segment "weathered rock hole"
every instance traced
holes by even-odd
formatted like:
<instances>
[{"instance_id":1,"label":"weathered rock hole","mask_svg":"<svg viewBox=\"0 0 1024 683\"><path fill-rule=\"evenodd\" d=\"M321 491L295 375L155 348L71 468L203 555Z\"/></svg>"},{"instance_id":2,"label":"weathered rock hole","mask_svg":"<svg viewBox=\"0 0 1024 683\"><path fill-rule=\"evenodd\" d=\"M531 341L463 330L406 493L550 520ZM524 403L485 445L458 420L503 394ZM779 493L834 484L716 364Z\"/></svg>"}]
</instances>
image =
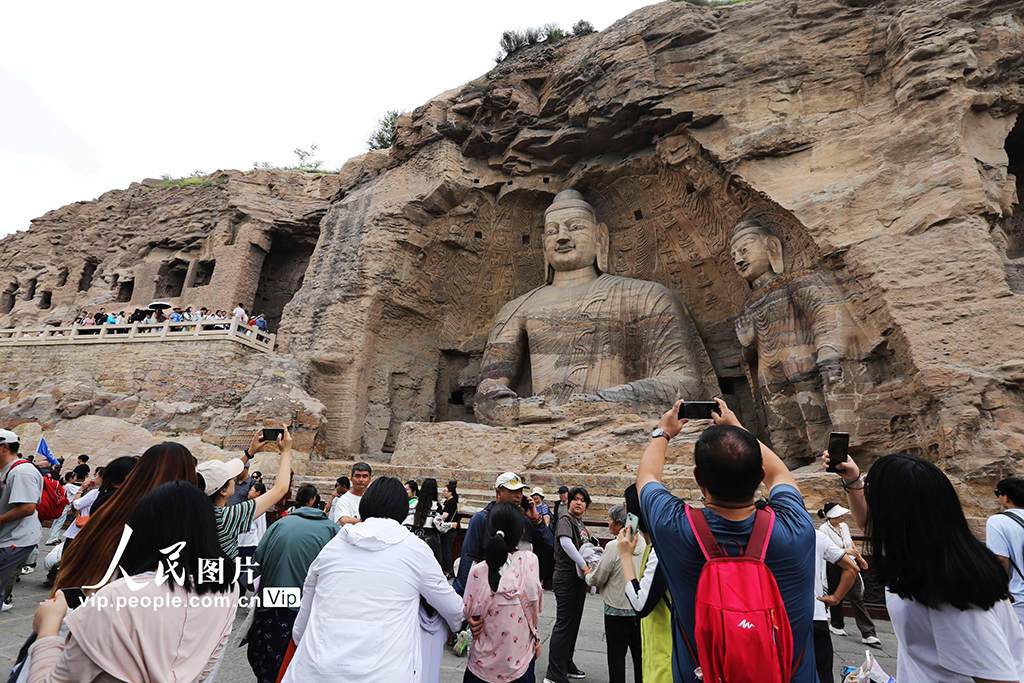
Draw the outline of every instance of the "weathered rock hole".
<instances>
[{"instance_id":1,"label":"weathered rock hole","mask_svg":"<svg viewBox=\"0 0 1024 683\"><path fill-rule=\"evenodd\" d=\"M43 291L40 295L40 299L38 304L38 308L42 310L46 310L51 307L52 295L52 291Z\"/></svg>"},{"instance_id":2,"label":"weathered rock hole","mask_svg":"<svg viewBox=\"0 0 1024 683\"><path fill-rule=\"evenodd\" d=\"M85 292L91 288L94 275L98 266L96 261L89 260L85 262L78 284L78 291Z\"/></svg>"},{"instance_id":3,"label":"weathered rock hole","mask_svg":"<svg viewBox=\"0 0 1024 683\"><path fill-rule=\"evenodd\" d=\"M193 283L193 287L207 286L210 283L216 262L213 258L209 260L201 260L196 263Z\"/></svg>"},{"instance_id":4,"label":"weathered rock hole","mask_svg":"<svg viewBox=\"0 0 1024 683\"><path fill-rule=\"evenodd\" d=\"M317 226L315 236L296 234L277 233L273 235L270 249L263 261L253 304L253 314L263 313L270 330L276 330L279 326L283 311L303 283L304 276L319 235L319 230Z\"/></svg>"},{"instance_id":5,"label":"weathered rock hole","mask_svg":"<svg viewBox=\"0 0 1024 683\"><path fill-rule=\"evenodd\" d=\"M34 298L36 290L37 284L37 279L34 278L29 280L27 288L24 297L24 301L30 301Z\"/></svg>"},{"instance_id":6,"label":"weathered rock hole","mask_svg":"<svg viewBox=\"0 0 1024 683\"><path fill-rule=\"evenodd\" d=\"M157 299L168 298L175 298L180 296L184 287L185 281L188 271L188 262L178 259L173 260L173 261L161 264L158 274L158 278L155 291L155 295Z\"/></svg>"},{"instance_id":7,"label":"weathered rock hole","mask_svg":"<svg viewBox=\"0 0 1024 683\"><path fill-rule=\"evenodd\" d=\"M526 234L522 235L522 244L525 245L529 245L531 240L530 235Z\"/></svg>"},{"instance_id":8,"label":"weathered rock hole","mask_svg":"<svg viewBox=\"0 0 1024 683\"><path fill-rule=\"evenodd\" d=\"M477 239L482 239L484 234L480 231L475 231L473 236Z\"/></svg>"},{"instance_id":9,"label":"weathered rock hole","mask_svg":"<svg viewBox=\"0 0 1024 683\"><path fill-rule=\"evenodd\" d=\"M17 283L10 283L2 295L0 295L0 313L5 314L9 314L13 308L15 303L15 296L18 289Z\"/></svg>"},{"instance_id":10,"label":"weathered rock hole","mask_svg":"<svg viewBox=\"0 0 1024 683\"><path fill-rule=\"evenodd\" d=\"M62 268L59 272L56 287L64 287L66 284L68 279L69 271L67 268Z\"/></svg>"},{"instance_id":11,"label":"weathered rock hole","mask_svg":"<svg viewBox=\"0 0 1024 683\"><path fill-rule=\"evenodd\" d=\"M633 212L634 220L638 221L642 220L643 216L643 211L638 209Z\"/></svg>"},{"instance_id":12,"label":"weathered rock hole","mask_svg":"<svg viewBox=\"0 0 1024 683\"><path fill-rule=\"evenodd\" d=\"M117 302L122 303L130 302L133 296L134 288L134 279L121 282L118 287Z\"/></svg>"}]
</instances>

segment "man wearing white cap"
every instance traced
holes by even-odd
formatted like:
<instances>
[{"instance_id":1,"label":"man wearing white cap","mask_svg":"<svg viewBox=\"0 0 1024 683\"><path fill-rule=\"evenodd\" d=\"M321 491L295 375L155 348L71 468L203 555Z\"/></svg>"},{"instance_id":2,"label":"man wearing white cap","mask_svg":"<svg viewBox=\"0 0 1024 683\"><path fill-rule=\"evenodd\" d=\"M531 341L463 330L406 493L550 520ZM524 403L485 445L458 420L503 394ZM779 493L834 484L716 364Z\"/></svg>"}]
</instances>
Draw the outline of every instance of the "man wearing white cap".
<instances>
[{"instance_id":1,"label":"man wearing white cap","mask_svg":"<svg viewBox=\"0 0 1024 683\"><path fill-rule=\"evenodd\" d=\"M535 503L530 496L523 497L523 490L527 485L515 472L505 472L496 479L495 488L495 501L491 503L483 510L474 514L470 521L462 547L461 557L458 575L453 583L456 592L462 595L473 562L483 561L487 544L489 540L488 525L488 515L495 502L510 502L523 507L527 522L523 537L518 546L522 549L532 550L535 543L546 547L550 550L553 546L553 537L550 529L537 511Z\"/></svg>"},{"instance_id":2,"label":"man wearing white cap","mask_svg":"<svg viewBox=\"0 0 1024 683\"><path fill-rule=\"evenodd\" d=\"M227 461L207 460L196 467L197 473L203 477L204 491L213 503L218 530L218 539L226 555L233 560L238 554L237 538L239 533L249 530L255 518L265 513L287 494L290 486L290 449L292 441L289 430L285 426L284 433L278 439L277 443L280 454L280 463L274 486L265 493L254 499L247 500L237 505L225 506L234 491L235 480L245 467L241 458Z\"/></svg>"},{"instance_id":3,"label":"man wearing white cap","mask_svg":"<svg viewBox=\"0 0 1024 683\"><path fill-rule=\"evenodd\" d=\"M42 475L32 463L18 457L19 439L14 432L0 429L0 586L4 586L14 571L19 570L41 539L41 524L36 513L36 508L41 499L43 488Z\"/></svg>"}]
</instances>

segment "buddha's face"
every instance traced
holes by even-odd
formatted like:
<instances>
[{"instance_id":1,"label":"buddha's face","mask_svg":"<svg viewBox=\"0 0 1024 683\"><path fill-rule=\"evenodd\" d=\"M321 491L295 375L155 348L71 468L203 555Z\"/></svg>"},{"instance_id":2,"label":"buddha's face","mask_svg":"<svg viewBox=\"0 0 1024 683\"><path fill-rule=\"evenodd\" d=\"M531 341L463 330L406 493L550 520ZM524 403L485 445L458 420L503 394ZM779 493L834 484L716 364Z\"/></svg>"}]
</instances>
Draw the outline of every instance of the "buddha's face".
<instances>
[{"instance_id":1,"label":"buddha's face","mask_svg":"<svg viewBox=\"0 0 1024 683\"><path fill-rule=\"evenodd\" d=\"M752 283L770 270L771 266L768 249L764 237L754 232L747 232L739 235L732 243L732 258L737 271L743 278Z\"/></svg>"},{"instance_id":2,"label":"buddha's face","mask_svg":"<svg viewBox=\"0 0 1024 683\"><path fill-rule=\"evenodd\" d=\"M544 249L547 262L557 271L571 271L594 265L597 261L599 229L591 212L581 207L572 207L551 211L547 214L544 237Z\"/></svg>"}]
</instances>

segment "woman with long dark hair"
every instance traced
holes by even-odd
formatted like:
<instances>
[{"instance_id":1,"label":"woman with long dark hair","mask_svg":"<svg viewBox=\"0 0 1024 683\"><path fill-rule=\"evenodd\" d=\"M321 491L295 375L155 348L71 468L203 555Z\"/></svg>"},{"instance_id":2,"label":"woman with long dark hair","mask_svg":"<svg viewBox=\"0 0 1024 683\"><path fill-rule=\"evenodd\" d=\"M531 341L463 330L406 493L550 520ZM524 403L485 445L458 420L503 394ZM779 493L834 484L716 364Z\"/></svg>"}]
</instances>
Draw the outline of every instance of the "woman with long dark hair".
<instances>
[{"instance_id":1,"label":"woman with long dark hair","mask_svg":"<svg viewBox=\"0 0 1024 683\"><path fill-rule=\"evenodd\" d=\"M140 459L138 456L122 456L112 461L104 468L102 484L99 489L98 497L92 506L91 514L96 514L123 484Z\"/></svg>"},{"instance_id":2,"label":"woman with long dark hair","mask_svg":"<svg viewBox=\"0 0 1024 683\"><path fill-rule=\"evenodd\" d=\"M500 502L492 507L488 516L489 543L486 548L484 562L475 563L469 574L464 595L466 619L483 619L482 631L470 644L464 683L534 682L534 664L540 650L537 626L542 604L542 590L537 556L533 552L517 549L524 532L525 517L519 507L509 502Z\"/></svg>"},{"instance_id":3,"label":"woman with long dark hair","mask_svg":"<svg viewBox=\"0 0 1024 683\"><path fill-rule=\"evenodd\" d=\"M148 493L160 485L168 482L182 480L195 486L197 482L194 457L186 447L174 442L163 442L146 450L123 484L103 507L92 515L88 524L63 553L54 591L62 588L96 585L105 577L121 538L123 529L141 499Z\"/></svg>"},{"instance_id":4,"label":"woman with long dark hair","mask_svg":"<svg viewBox=\"0 0 1024 683\"><path fill-rule=\"evenodd\" d=\"M903 683L1021 681L1024 677L1024 634L1009 602L1008 575L994 554L971 533L953 485L934 463L903 453L885 456L874 463L865 478L851 457L837 466L854 518L870 537L871 560L879 582L885 586L888 611L899 642L896 679ZM823 457L828 466L828 452Z\"/></svg>"},{"instance_id":5,"label":"woman with long dark hair","mask_svg":"<svg viewBox=\"0 0 1024 683\"><path fill-rule=\"evenodd\" d=\"M441 514L441 520L452 525L450 530L441 535L442 565L446 577L451 578L453 573L453 566L452 549L458 526L456 518L458 512L459 496L457 492L457 480L451 479L442 491L444 501Z\"/></svg>"},{"instance_id":6,"label":"woman with long dark hair","mask_svg":"<svg viewBox=\"0 0 1024 683\"><path fill-rule=\"evenodd\" d=\"M428 477L418 489L418 499L415 507L411 508L404 524L408 528L416 535L427 543L434 555L439 565L443 566L441 550L441 535L450 531L453 525L440 519L437 507L438 489L436 480Z\"/></svg>"},{"instance_id":7,"label":"woman with long dark hair","mask_svg":"<svg viewBox=\"0 0 1024 683\"><path fill-rule=\"evenodd\" d=\"M185 481L174 481L161 485L141 498L127 522L133 532L118 561L124 575L104 586L89 600L69 614L63 591L37 608L32 628L39 636L31 649L29 680L78 681L213 681L233 624L238 593L229 570L219 577L200 574L200 559L226 560L218 542L211 503L196 486ZM70 630L67 639L57 636L63 621Z\"/></svg>"}]
</instances>

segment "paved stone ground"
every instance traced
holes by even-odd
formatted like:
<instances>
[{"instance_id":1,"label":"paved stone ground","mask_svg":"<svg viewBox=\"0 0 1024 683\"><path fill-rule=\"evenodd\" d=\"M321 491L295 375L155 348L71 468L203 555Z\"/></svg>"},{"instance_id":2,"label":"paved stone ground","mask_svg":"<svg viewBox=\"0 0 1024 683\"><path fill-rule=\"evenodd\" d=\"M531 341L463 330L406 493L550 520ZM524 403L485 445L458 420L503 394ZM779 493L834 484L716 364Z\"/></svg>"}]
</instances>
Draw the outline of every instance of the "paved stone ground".
<instances>
[{"instance_id":1,"label":"paved stone ground","mask_svg":"<svg viewBox=\"0 0 1024 683\"><path fill-rule=\"evenodd\" d=\"M21 646L30 633L34 611L39 602L47 597L48 591L42 585L45 575L39 570L32 574L23 576L14 589L14 609L0 615L0 680L5 679ZM587 673L586 681L593 683L608 683L603 626L603 604L599 596L588 596L575 657L576 664ZM851 617L847 621L848 637L833 637L836 679L842 666L858 666L863 660L866 646L861 644L859 636L851 635L857 630ZM217 679L218 683L254 683L255 679L246 659L245 648L233 648L226 654ZM544 595L543 611L540 622L543 652L537 670L537 682L542 682L547 660L547 647L555 617L554 594L547 590ZM884 646L874 652L889 675L895 675L896 639L888 621L877 623L878 635ZM458 683L462 681L466 660L455 656L447 649L442 664L441 683ZM632 680L632 667L627 658L627 680ZM246 615L240 613L235 626L240 625Z\"/></svg>"}]
</instances>

